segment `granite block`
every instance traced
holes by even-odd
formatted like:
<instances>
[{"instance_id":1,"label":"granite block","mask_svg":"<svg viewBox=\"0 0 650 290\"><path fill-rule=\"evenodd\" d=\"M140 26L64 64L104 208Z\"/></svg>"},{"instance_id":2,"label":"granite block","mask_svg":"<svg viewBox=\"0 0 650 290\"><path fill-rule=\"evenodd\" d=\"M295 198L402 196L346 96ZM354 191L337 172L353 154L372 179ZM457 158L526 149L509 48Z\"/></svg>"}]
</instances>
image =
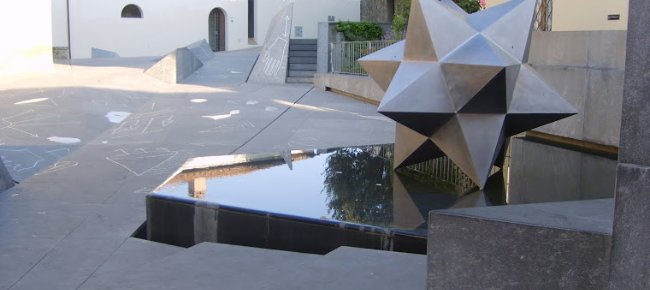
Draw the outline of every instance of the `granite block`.
<instances>
[{"instance_id":1,"label":"granite block","mask_svg":"<svg viewBox=\"0 0 650 290\"><path fill-rule=\"evenodd\" d=\"M650 289L650 249L647 244L650 239L650 167L641 167L629 164L619 164L617 189L615 210L614 231L612 253L611 276L611 289Z\"/></svg>"},{"instance_id":2,"label":"granite block","mask_svg":"<svg viewBox=\"0 0 650 290\"><path fill-rule=\"evenodd\" d=\"M427 289L605 289L607 285L610 242L610 234L599 231L594 231L594 227L584 224L563 228L533 224L508 220L508 215L522 215L524 222L534 218L538 221L558 219L559 214L525 210L530 205L521 205L521 213L511 212L497 218L491 217L486 212L499 210L499 208L481 209L482 214L472 214L472 209L456 212L452 210L431 212L429 224L428 265Z\"/></svg>"}]
</instances>

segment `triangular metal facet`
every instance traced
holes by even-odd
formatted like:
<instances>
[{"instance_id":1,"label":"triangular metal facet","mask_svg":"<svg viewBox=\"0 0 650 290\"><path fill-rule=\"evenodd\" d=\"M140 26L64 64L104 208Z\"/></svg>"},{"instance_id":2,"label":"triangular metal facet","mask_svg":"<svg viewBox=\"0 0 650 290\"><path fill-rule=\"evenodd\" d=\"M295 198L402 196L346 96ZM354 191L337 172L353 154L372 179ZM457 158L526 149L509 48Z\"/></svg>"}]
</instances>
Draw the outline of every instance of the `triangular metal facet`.
<instances>
[{"instance_id":1,"label":"triangular metal facet","mask_svg":"<svg viewBox=\"0 0 650 290\"><path fill-rule=\"evenodd\" d=\"M378 109L379 113L402 112L427 113L453 113L454 109L445 86L441 68L438 63L420 62L410 62L406 61L401 64Z\"/></svg>"},{"instance_id":2,"label":"triangular metal facet","mask_svg":"<svg viewBox=\"0 0 650 290\"><path fill-rule=\"evenodd\" d=\"M429 138L398 123L396 125L394 155L394 167L399 168L433 159L444 155L429 139ZM429 142L431 146L427 145Z\"/></svg>"},{"instance_id":3,"label":"triangular metal facet","mask_svg":"<svg viewBox=\"0 0 650 290\"><path fill-rule=\"evenodd\" d=\"M445 78L447 87L455 109L459 110L464 106L491 80L503 69L501 67L485 66L476 66L461 64L455 64L443 63L441 67Z\"/></svg>"},{"instance_id":4,"label":"triangular metal facet","mask_svg":"<svg viewBox=\"0 0 650 290\"><path fill-rule=\"evenodd\" d=\"M398 68L399 68L400 62L386 61L366 61L361 64L363 68L370 76L381 89L385 91L387 90Z\"/></svg>"},{"instance_id":5,"label":"triangular metal facet","mask_svg":"<svg viewBox=\"0 0 650 290\"><path fill-rule=\"evenodd\" d=\"M532 68L527 65L522 65L520 69L519 73L513 94L513 98L508 109L508 113L517 114L525 114L529 113L540 114L565 114L572 115L577 113L573 106L569 103L543 80Z\"/></svg>"},{"instance_id":6,"label":"triangular metal facet","mask_svg":"<svg viewBox=\"0 0 650 290\"><path fill-rule=\"evenodd\" d=\"M550 123L551 123L571 116L575 114L555 114L551 113L541 114L508 114L506 118L506 130L505 132L506 136L513 136L520 133L525 132Z\"/></svg>"},{"instance_id":7,"label":"triangular metal facet","mask_svg":"<svg viewBox=\"0 0 650 290\"><path fill-rule=\"evenodd\" d=\"M440 150L469 177L474 181L480 180L475 170L471 156L470 150L468 146L460 123L457 116L455 116L436 132L431 138L431 139Z\"/></svg>"},{"instance_id":8,"label":"triangular metal facet","mask_svg":"<svg viewBox=\"0 0 650 290\"><path fill-rule=\"evenodd\" d=\"M521 65L516 65L514 66L510 66L506 68L506 101L508 108L510 107L514 94L514 92L519 74L521 67Z\"/></svg>"},{"instance_id":9,"label":"triangular metal facet","mask_svg":"<svg viewBox=\"0 0 650 290\"><path fill-rule=\"evenodd\" d=\"M393 195L393 218L392 225L401 228L416 228L426 222L426 216L421 213L416 203L413 199L404 183L400 178L400 174L396 173L392 177Z\"/></svg>"},{"instance_id":10,"label":"triangular metal facet","mask_svg":"<svg viewBox=\"0 0 650 290\"><path fill-rule=\"evenodd\" d=\"M438 59L433 45L433 41L429 32L429 28L426 24L425 15L419 0L412 0L406 36L406 42L405 46L404 59L409 60L432 61L437 61Z\"/></svg>"},{"instance_id":11,"label":"triangular metal facet","mask_svg":"<svg viewBox=\"0 0 650 290\"><path fill-rule=\"evenodd\" d=\"M426 16L422 24L426 24L434 49L434 53L437 57L437 59L441 59L461 44L476 35L477 31L466 21L465 17L461 16L450 7L438 1L424 0L413 0L413 3L418 2L424 16ZM410 41L421 41L424 39L413 39L407 38L407 46Z\"/></svg>"},{"instance_id":12,"label":"triangular metal facet","mask_svg":"<svg viewBox=\"0 0 650 290\"><path fill-rule=\"evenodd\" d=\"M454 113L425 113L403 112L379 112L387 117L425 136L431 136L442 126L453 117Z\"/></svg>"},{"instance_id":13,"label":"triangular metal facet","mask_svg":"<svg viewBox=\"0 0 650 290\"><path fill-rule=\"evenodd\" d=\"M462 113L470 113L505 114L507 111L506 97L507 93L506 78L506 69L502 69L499 73L478 92L459 112Z\"/></svg>"},{"instance_id":14,"label":"triangular metal facet","mask_svg":"<svg viewBox=\"0 0 650 290\"><path fill-rule=\"evenodd\" d=\"M443 58L440 61L444 63L452 63L472 65L497 66L504 67L519 64L521 63L495 44L481 35L476 35Z\"/></svg>"},{"instance_id":15,"label":"triangular metal facet","mask_svg":"<svg viewBox=\"0 0 650 290\"><path fill-rule=\"evenodd\" d=\"M404 54L405 41L401 41L362 58L358 60L363 68L384 91L386 91L390 84L399 66Z\"/></svg>"},{"instance_id":16,"label":"triangular metal facet","mask_svg":"<svg viewBox=\"0 0 650 290\"><path fill-rule=\"evenodd\" d=\"M468 15L468 21L477 31L482 31L499 20L503 16L511 11L525 0L511 0L491 7L488 9L481 10L474 13Z\"/></svg>"},{"instance_id":17,"label":"triangular metal facet","mask_svg":"<svg viewBox=\"0 0 650 290\"><path fill-rule=\"evenodd\" d=\"M522 63L527 62L530 42L530 36L533 26L535 7L537 0L510 0L512 1L521 2L495 22L484 30L483 33L485 35L510 54L516 59Z\"/></svg>"},{"instance_id":18,"label":"triangular metal facet","mask_svg":"<svg viewBox=\"0 0 650 290\"><path fill-rule=\"evenodd\" d=\"M476 176L470 176L475 183L482 189L484 187L493 165L499 154L502 146L505 139L503 130L504 128L505 114L459 114L458 119L471 156L472 164Z\"/></svg>"}]
</instances>

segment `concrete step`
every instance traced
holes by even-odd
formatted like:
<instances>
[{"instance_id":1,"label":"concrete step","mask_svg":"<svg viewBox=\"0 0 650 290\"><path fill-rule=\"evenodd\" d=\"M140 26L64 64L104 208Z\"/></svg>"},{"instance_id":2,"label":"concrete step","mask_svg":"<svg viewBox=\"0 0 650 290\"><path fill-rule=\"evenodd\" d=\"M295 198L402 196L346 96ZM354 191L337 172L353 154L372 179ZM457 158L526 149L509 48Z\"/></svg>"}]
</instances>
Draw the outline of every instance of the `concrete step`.
<instances>
[{"instance_id":1,"label":"concrete step","mask_svg":"<svg viewBox=\"0 0 650 290\"><path fill-rule=\"evenodd\" d=\"M317 39L290 39L290 44L317 44Z\"/></svg>"},{"instance_id":2,"label":"concrete step","mask_svg":"<svg viewBox=\"0 0 650 290\"><path fill-rule=\"evenodd\" d=\"M315 57L289 57L289 64L316 64L317 62L317 58Z\"/></svg>"},{"instance_id":3,"label":"concrete step","mask_svg":"<svg viewBox=\"0 0 650 290\"><path fill-rule=\"evenodd\" d=\"M289 53L289 57L317 57L317 51L290 51Z\"/></svg>"},{"instance_id":4,"label":"concrete step","mask_svg":"<svg viewBox=\"0 0 650 290\"><path fill-rule=\"evenodd\" d=\"M130 238L125 241L95 273L98 274L107 273L128 268L138 268L144 265L155 263L160 260L183 251L187 249L184 248L135 238Z\"/></svg>"},{"instance_id":5,"label":"concrete step","mask_svg":"<svg viewBox=\"0 0 650 290\"><path fill-rule=\"evenodd\" d=\"M289 70L292 71L316 71L317 69L317 65L315 64L289 64Z\"/></svg>"},{"instance_id":6,"label":"concrete step","mask_svg":"<svg viewBox=\"0 0 650 290\"><path fill-rule=\"evenodd\" d=\"M134 268L127 265L121 270L98 274L91 277L80 289L216 289L268 289L275 285L281 284L286 279L284 274L301 269L304 264L312 262L323 256L282 251L209 243L202 243L152 263Z\"/></svg>"},{"instance_id":7,"label":"concrete step","mask_svg":"<svg viewBox=\"0 0 650 290\"><path fill-rule=\"evenodd\" d=\"M345 247L341 247L321 258L302 265L301 269L286 276L281 286L274 289L401 289L426 289L426 256L393 252Z\"/></svg>"},{"instance_id":8,"label":"concrete step","mask_svg":"<svg viewBox=\"0 0 650 290\"><path fill-rule=\"evenodd\" d=\"M291 77L306 77L313 78L316 72L314 71L297 71L291 70L288 72L288 76Z\"/></svg>"},{"instance_id":9,"label":"concrete step","mask_svg":"<svg viewBox=\"0 0 650 290\"><path fill-rule=\"evenodd\" d=\"M317 45L315 44L290 44L289 47L289 51L316 51L317 49Z\"/></svg>"},{"instance_id":10,"label":"concrete step","mask_svg":"<svg viewBox=\"0 0 650 290\"><path fill-rule=\"evenodd\" d=\"M298 83L309 84L313 84L313 78L307 77L287 77L286 82L289 83Z\"/></svg>"}]
</instances>

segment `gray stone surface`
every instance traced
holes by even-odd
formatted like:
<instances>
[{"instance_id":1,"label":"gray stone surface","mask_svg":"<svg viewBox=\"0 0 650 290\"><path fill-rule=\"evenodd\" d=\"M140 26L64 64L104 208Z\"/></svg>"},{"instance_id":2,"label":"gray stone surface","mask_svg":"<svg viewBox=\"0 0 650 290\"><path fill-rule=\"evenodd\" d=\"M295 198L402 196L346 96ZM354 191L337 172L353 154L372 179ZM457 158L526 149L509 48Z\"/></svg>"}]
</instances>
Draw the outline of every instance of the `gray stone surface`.
<instances>
[{"instance_id":1,"label":"gray stone surface","mask_svg":"<svg viewBox=\"0 0 650 290\"><path fill-rule=\"evenodd\" d=\"M394 1L388 0L361 0L360 4L360 8L361 16L360 14L361 21L370 22L379 22L388 23L392 22L394 11Z\"/></svg>"},{"instance_id":2,"label":"gray stone surface","mask_svg":"<svg viewBox=\"0 0 650 290\"><path fill-rule=\"evenodd\" d=\"M265 41L262 50L249 78L249 82L256 83L269 83L282 84L286 82L288 65L288 59L290 35L291 31L293 14L293 3L289 3L271 20Z\"/></svg>"},{"instance_id":3,"label":"gray stone surface","mask_svg":"<svg viewBox=\"0 0 650 290\"><path fill-rule=\"evenodd\" d=\"M650 203L650 168L627 164L620 164L618 171L618 176L614 230L611 267L611 280L610 289L648 289L650 285L650 251L647 244L650 239L650 211L648 210Z\"/></svg>"},{"instance_id":4,"label":"gray stone surface","mask_svg":"<svg viewBox=\"0 0 650 290\"><path fill-rule=\"evenodd\" d=\"M385 92L369 77L341 74L316 74L314 77L314 86L323 90L330 89L364 99L371 103L379 104Z\"/></svg>"},{"instance_id":5,"label":"gray stone surface","mask_svg":"<svg viewBox=\"0 0 650 290\"><path fill-rule=\"evenodd\" d=\"M330 37L330 23L326 22L321 22L318 24L317 53L317 73L326 73L329 71L330 61L330 44L331 40Z\"/></svg>"},{"instance_id":6,"label":"gray stone surface","mask_svg":"<svg viewBox=\"0 0 650 290\"><path fill-rule=\"evenodd\" d=\"M615 192L616 170L617 161L612 159L593 155L589 155L575 151L522 140L514 137L510 144L510 156L508 204L522 204L555 201L563 201L612 198Z\"/></svg>"},{"instance_id":7,"label":"gray stone surface","mask_svg":"<svg viewBox=\"0 0 650 290\"><path fill-rule=\"evenodd\" d=\"M647 30L650 20L647 16L650 11L650 2L641 0L630 0L629 13L625 82L623 105L623 116L621 132L621 147L619 160L613 242L612 251L612 261L610 277L610 289L650 289L650 249L646 243L650 238L650 224L649 220L650 206L650 157L647 153L650 149L650 131L647 125L650 120L648 112L650 107L650 57L649 53L650 39Z\"/></svg>"},{"instance_id":8,"label":"gray stone surface","mask_svg":"<svg viewBox=\"0 0 650 290\"><path fill-rule=\"evenodd\" d=\"M215 57L214 53L205 39L198 41L191 44L186 47L187 48L202 62L205 63L211 60Z\"/></svg>"},{"instance_id":9,"label":"gray stone surface","mask_svg":"<svg viewBox=\"0 0 650 290\"><path fill-rule=\"evenodd\" d=\"M436 211L430 212L428 250L428 289L605 289L607 284L610 241L607 225L611 226L611 213L609 219L601 212L611 210L612 202L597 201L589 203L582 202L511 206L500 208L484 208Z\"/></svg>"},{"instance_id":10,"label":"gray stone surface","mask_svg":"<svg viewBox=\"0 0 650 290\"><path fill-rule=\"evenodd\" d=\"M21 181L19 185L0 193L0 289L76 289L92 278L125 269L142 276L153 275L143 263L157 265L160 260L175 256L175 249L151 243L134 243L130 236L145 220L144 197L174 173L188 158L219 155L255 150L268 152L272 148L322 147L385 143L393 139L393 124L377 113L374 106L334 94L310 90L312 86L244 84L259 51L254 49L220 53L184 81L184 85L164 84L141 72L156 62L155 58L123 58L74 60L71 65L55 65L53 72L15 76L0 79L0 98L0 151L12 161L4 161L11 175ZM219 269L205 268L202 275L192 276L190 284L212 289L217 285L211 278ZM177 263L189 272L200 268L190 260ZM159 285L166 286L173 276L158 276ZM204 257L210 263L220 262L220 254ZM246 288L245 282L238 287L239 279L228 288Z\"/></svg>"},{"instance_id":11,"label":"gray stone surface","mask_svg":"<svg viewBox=\"0 0 650 290\"><path fill-rule=\"evenodd\" d=\"M118 58L119 56L120 55L115 52L111 51L97 48L92 47L94 48L91 48L91 58L95 59L96 58Z\"/></svg>"},{"instance_id":12,"label":"gray stone surface","mask_svg":"<svg viewBox=\"0 0 650 290\"><path fill-rule=\"evenodd\" d=\"M626 31L583 31L581 32L535 32L533 35L529 62L551 86L564 95L579 111L578 115L535 129L536 131L604 145L618 147L619 143L621 112L623 90Z\"/></svg>"},{"instance_id":13,"label":"gray stone surface","mask_svg":"<svg viewBox=\"0 0 650 290\"><path fill-rule=\"evenodd\" d=\"M528 63L540 65L579 67L586 67L588 63L588 33L582 32L543 32L535 31L532 36L530 48L530 53Z\"/></svg>"},{"instance_id":14,"label":"gray stone surface","mask_svg":"<svg viewBox=\"0 0 650 290\"><path fill-rule=\"evenodd\" d=\"M425 256L342 247L324 256L244 247L221 244L203 243L191 248L145 264L108 271L103 271L103 267L80 288L83 289L100 289L129 288L148 289L171 288L212 289L216 287L226 289L395 289L422 289L425 285ZM403 265L397 270L393 265Z\"/></svg>"},{"instance_id":15,"label":"gray stone surface","mask_svg":"<svg viewBox=\"0 0 650 290\"><path fill-rule=\"evenodd\" d=\"M179 48L164 57L151 67L146 70L145 73L155 78L167 83L174 84L179 83L199 69L203 66L203 64L198 57L187 48Z\"/></svg>"}]
</instances>

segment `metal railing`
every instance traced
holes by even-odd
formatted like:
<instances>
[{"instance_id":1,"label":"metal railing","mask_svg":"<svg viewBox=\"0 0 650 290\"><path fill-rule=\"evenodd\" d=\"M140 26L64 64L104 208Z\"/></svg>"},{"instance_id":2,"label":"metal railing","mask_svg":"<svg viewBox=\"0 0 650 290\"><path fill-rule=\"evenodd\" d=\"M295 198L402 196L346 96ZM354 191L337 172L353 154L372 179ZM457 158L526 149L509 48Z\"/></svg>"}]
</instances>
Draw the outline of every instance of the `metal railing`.
<instances>
[{"instance_id":1,"label":"metal railing","mask_svg":"<svg viewBox=\"0 0 650 290\"><path fill-rule=\"evenodd\" d=\"M397 40L381 40L379 41L364 41L342 42L330 43L330 51L331 53L330 58L331 72L334 73L361 75L368 75L361 67L357 61L358 59L395 43Z\"/></svg>"}]
</instances>

